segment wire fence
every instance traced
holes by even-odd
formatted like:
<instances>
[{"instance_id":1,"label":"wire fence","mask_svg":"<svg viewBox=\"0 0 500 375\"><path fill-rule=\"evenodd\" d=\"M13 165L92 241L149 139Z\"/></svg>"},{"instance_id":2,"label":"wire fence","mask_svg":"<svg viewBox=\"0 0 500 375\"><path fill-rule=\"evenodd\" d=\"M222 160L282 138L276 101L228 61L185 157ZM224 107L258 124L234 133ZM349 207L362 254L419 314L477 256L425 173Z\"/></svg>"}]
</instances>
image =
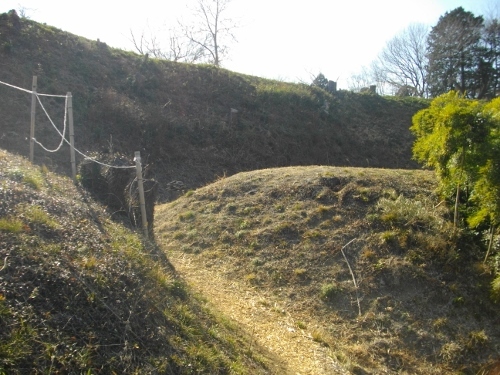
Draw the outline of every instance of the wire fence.
<instances>
[{"instance_id":1,"label":"wire fence","mask_svg":"<svg viewBox=\"0 0 500 375\"><path fill-rule=\"evenodd\" d=\"M62 95L58 95L39 93L35 91L26 89L1 81L0 84L36 96L37 100L50 123L61 138L58 146L54 149L49 149L34 137L30 139L41 147L45 152L54 153L60 150L63 144L65 143L72 147L70 142L66 138L68 107L68 100L71 96L71 94ZM62 133L57 127L47 111L40 98L40 97L44 97L65 98L63 128ZM107 164L96 159L73 147L74 151L84 158L105 167L119 169L132 169L137 167L135 165L129 166L118 166Z\"/></svg>"},{"instance_id":2,"label":"wire fence","mask_svg":"<svg viewBox=\"0 0 500 375\"><path fill-rule=\"evenodd\" d=\"M33 89L29 90L1 81L0 84L4 85L11 88L25 92L32 95L31 118L30 141L30 159L33 163L33 146L35 143L47 152L52 153L59 151L64 143L69 144L71 151L71 161L73 173L73 178L76 182L76 169L74 153L76 152L84 158L105 167L116 169L136 169L136 177L131 185L136 181L138 185L142 223L144 236L148 239L148 223L146 215L144 190L140 152L136 151L134 159L136 165L130 166L118 166L105 163L93 158L74 147L73 121L72 104L72 96L69 92L65 95L57 95L38 93L36 89L37 76L33 76ZM36 106L35 97L52 126L59 135L61 139L58 145L55 149L49 149L36 139L34 135ZM65 98L63 125L63 132L58 129L39 97L44 97ZM67 126L67 120L69 116L69 126L70 140L66 140Z\"/></svg>"}]
</instances>

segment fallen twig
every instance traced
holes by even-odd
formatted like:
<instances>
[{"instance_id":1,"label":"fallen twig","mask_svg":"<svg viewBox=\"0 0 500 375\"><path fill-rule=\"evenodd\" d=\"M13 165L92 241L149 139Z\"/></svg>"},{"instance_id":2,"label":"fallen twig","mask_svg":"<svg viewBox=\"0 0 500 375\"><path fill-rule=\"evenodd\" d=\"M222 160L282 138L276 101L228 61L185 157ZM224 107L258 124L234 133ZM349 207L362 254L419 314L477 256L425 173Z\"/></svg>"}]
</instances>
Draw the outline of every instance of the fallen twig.
<instances>
[{"instance_id":1,"label":"fallen twig","mask_svg":"<svg viewBox=\"0 0 500 375\"><path fill-rule=\"evenodd\" d=\"M4 264L0 270L0 272L4 270L6 268L7 264L7 262L8 256L6 256L4 260Z\"/></svg>"},{"instance_id":2,"label":"fallen twig","mask_svg":"<svg viewBox=\"0 0 500 375\"><path fill-rule=\"evenodd\" d=\"M342 254L347 264L350 271L355 288L356 293L356 297L358 306L358 311L360 317L362 315L361 310L359 297L358 292L358 287L354 274L347 258L343 250L350 244L356 240L358 239L356 238L352 238L348 243L344 245L341 249Z\"/></svg>"}]
</instances>

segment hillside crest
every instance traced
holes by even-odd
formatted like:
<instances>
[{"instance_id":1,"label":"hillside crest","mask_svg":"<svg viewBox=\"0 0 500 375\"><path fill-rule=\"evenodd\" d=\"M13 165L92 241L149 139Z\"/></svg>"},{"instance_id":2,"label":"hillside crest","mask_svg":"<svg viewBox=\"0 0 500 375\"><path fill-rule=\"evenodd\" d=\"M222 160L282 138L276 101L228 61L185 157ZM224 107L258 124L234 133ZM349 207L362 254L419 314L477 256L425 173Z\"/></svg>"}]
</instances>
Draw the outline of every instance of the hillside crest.
<instances>
[{"instance_id":1,"label":"hillside crest","mask_svg":"<svg viewBox=\"0 0 500 375\"><path fill-rule=\"evenodd\" d=\"M85 151L99 153L113 151L132 156L139 149L144 159L152 166L161 182L180 180L189 188L199 187L221 176L254 169L299 165L329 165L395 168L415 168L410 151L413 138L408 129L414 112L428 105L424 99L398 98L339 91L334 95L311 85L281 82L244 75L211 66L186 64L154 59L109 47L104 43L85 39L55 28L26 19L14 19L11 13L0 16L0 37L5 41L0 51L2 66L0 81L30 90L33 76L38 76L38 92L53 94L73 93L76 146ZM30 95L0 84L2 122L0 147L27 156L30 116ZM42 111L37 109L36 139L49 146L57 143L58 138ZM47 154L37 147L36 160L68 174L69 169L66 150L56 154ZM43 98L43 103L58 126L62 127L64 102L60 100Z\"/></svg>"}]
</instances>

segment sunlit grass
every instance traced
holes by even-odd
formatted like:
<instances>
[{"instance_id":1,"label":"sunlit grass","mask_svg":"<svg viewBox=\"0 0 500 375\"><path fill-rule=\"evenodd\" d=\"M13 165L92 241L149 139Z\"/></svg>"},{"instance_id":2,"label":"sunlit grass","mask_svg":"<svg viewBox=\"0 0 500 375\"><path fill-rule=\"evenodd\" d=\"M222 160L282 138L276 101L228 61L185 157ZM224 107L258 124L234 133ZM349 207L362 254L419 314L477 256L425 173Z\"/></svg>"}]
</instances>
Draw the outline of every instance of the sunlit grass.
<instances>
[{"instance_id":1,"label":"sunlit grass","mask_svg":"<svg viewBox=\"0 0 500 375\"><path fill-rule=\"evenodd\" d=\"M47 227L52 229L56 229L60 226L58 222L49 215L41 206L37 205L30 205L24 204L19 206L18 210L20 214L22 214L26 219L28 221L34 224L43 225Z\"/></svg>"},{"instance_id":2,"label":"sunlit grass","mask_svg":"<svg viewBox=\"0 0 500 375\"><path fill-rule=\"evenodd\" d=\"M18 233L22 231L23 227L23 223L20 219L8 217L9 218L0 218L0 231L11 233Z\"/></svg>"}]
</instances>

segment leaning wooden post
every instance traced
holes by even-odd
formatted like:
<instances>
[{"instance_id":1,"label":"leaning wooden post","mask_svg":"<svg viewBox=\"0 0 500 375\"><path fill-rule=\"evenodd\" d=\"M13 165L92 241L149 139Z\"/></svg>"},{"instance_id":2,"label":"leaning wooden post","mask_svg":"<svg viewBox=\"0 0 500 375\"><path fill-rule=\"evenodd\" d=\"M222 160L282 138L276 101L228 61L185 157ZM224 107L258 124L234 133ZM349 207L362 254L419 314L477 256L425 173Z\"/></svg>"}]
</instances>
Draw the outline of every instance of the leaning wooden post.
<instances>
[{"instance_id":1,"label":"leaning wooden post","mask_svg":"<svg viewBox=\"0 0 500 375\"><path fill-rule=\"evenodd\" d=\"M34 147L35 127L35 121L36 107L37 93L36 95L37 87L37 76L33 76L32 87L32 92L31 115L30 138L30 162L33 163L34 161Z\"/></svg>"},{"instance_id":2,"label":"leaning wooden post","mask_svg":"<svg viewBox=\"0 0 500 375\"><path fill-rule=\"evenodd\" d=\"M144 236L148 239L148 224L147 220L146 211L144 191L142 174L142 170L140 152L136 150L134 159L136 163L136 172L138 183L139 194L140 204L141 213Z\"/></svg>"},{"instance_id":3,"label":"leaning wooden post","mask_svg":"<svg viewBox=\"0 0 500 375\"><path fill-rule=\"evenodd\" d=\"M70 149L70 156L72 171L72 177L75 183L76 183L76 162L75 157L74 138L73 115L72 99L72 95L70 91L67 94L67 106L69 122L69 127Z\"/></svg>"}]
</instances>

